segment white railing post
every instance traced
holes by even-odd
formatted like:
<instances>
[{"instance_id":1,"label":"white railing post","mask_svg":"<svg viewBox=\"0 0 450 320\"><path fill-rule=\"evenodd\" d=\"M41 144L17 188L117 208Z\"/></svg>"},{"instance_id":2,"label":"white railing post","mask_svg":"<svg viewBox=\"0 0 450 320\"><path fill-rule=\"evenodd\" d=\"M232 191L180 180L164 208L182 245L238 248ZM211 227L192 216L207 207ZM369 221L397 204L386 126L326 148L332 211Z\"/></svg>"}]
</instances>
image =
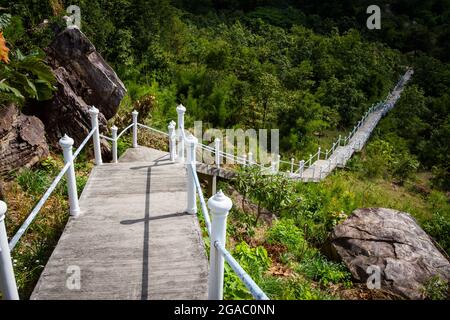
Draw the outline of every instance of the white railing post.
<instances>
[{"instance_id":1,"label":"white railing post","mask_svg":"<svg viewBox=\"0 0 450 320\"><path fill-rule=\"evenodd\" d=\"M66 173L70 211L70 215L75 217L79 215L80 211L80 206L79 208L77 189L75 172L74 167L73 158L72 147L74 143L74 140L66 135L59 140L60 147L62 147L64 158L64 164L71 163Z\"/></svg>"},{"instance_id":2,"label":"white railing post","mask_svg":"<svg viewBox=\"0 0 450 320\"><path fill-rule=\"evenodd\" d=\"M301 178L303 174L305 161L303 160L302 159L299 163L299 172Z\"/></svg>"},{"instance_id":3,"label":"white railing post","mask_svg":"<svg viewBox=\"0 0 450 320\"><path fill-rule=\"evenodd\" d=\"M227 217L232 206L232 202L231 199L224 195L221 190L208 200L208 207L210 211L212 220L210 242L210 264L208 280L208 300L222 300L223 298L224 262L224 259L221 253L216 248L217 241L225 247L226 243L226 237Z\"/></svg>"},{"instance_id":4,"label":"white railing post","mask_svg":"<svg viewBox=\"0 0 450 320\"><path fill-rule=\"evenodd\" d=\"M0 290L5 300L19 300L19 297L12 263L9 245L7 236L6 231L5 222L4 222L7 209L6 203L0 200Z\"/></svg>"},{"instance_id":5,"label":"white railing post","mask_svg":"<svg viewBox=\"0 0 450 320\"><path fill-rule=\"evenodd\" d=\"M341 135L339 135L338 140L338 144L336 145L341 146Z\"/></svg>"},{"instance_id":6,"label":"white railing post","mask_svg":"<svg viewBox=\"0 0 450 320\"><path fill-rule=\"evenodd\" d=\"M245 154L242 155L243 161L243 167L246 167L247 165L247 155Z\"/></svg>"},{"instance_id":7,"label":"white railing post","mask_svg":"<svg viewBox=\"0 0 450 320\"><path fill-rule=\"evenodd\" d=\"M135 109L132 113L133 131L133 135L132 146L133 148L137 148L138 146L138 113Z\"/></svg>"},{"instance_id":8,"label":"white railing post","mask_svg":"<svg viewBox=\"0 0 450 320\"><path fill-rule=\"evenodd\" d=\"M215 163L217 168L220 168L220 138L216 138L214 141L215 153Z\"/></svg>"},{"instance_id":9,"label":"white railing post","mask_svg":"<svg viewBox=\"0 0 450 320\"><path fill-rule=\"evenodd\" d=\"M276 156L276 166L275 168L276 172L279 172L280 166L281 157L278 153Z\"/></svg>"},{"instance_id":10,"label":"white railing post","mask_svg":"<svg viewBox=\"0 0 450 320\"><path fill-rule=\"evenodd\" d=\"M295 159L293 158L291 158L291 162L290 171L291 175L294 171L294 163Z\"/></svg>"},{"instance_id":11,"label":"white railing post","mask_svg":"<svg viewBox=\"0 0 450 320\"><path fill-rule=\"evenodd\" d=\"M276 169L276 167L275 154L271 154L271 166L270 168L272 169L270 169L272 173L274 173Z\"/></svg>"},{"instance_id":12,"label":"white railing post","mask_svg":"<svg viewBox=\"0 0 450 320\"><path fill-rule=\"evenodd\" d=\"M319 145L317 155L317 160L320 160L321 148Z\"/></svg>"},{"instance_id":13,"label":"white railing post","mask_svg":"<svg viewBox=\"0 0 450 320\"><path fill-rule=\"evenodd\" d=\"M184 115L186 111L186 108L181 104L179 105L178 105L176 109L178 116L178 135L179 139L178 148L178 156L179 162L184 162L185 158L184 151Z\"/></svg>"},{"instance_id":14,"label":"white railing post","mask_svg":"<svg viewBox=\"0 0 450 320\"><path fill-rule=\"evenodd\" d=\"M310 154L309 157L309 166L313 165L312 164L312 154Z\"/></svg>"},{"instance_id":15,"label":"white railing post","mask_svg":"<svg viewBox=\"0 0 450 320\"><path fill-rule=\"evenodd\" d=\"M114 124L111 128L112 138L112 159L113 163L117 163L118 162L118 158L117 141L117 133L118 129Z\"/></svg>"},{"instance_id":16,"label":"white railing post","mask_svg":"<svg viewBox=\"0 0 450 320\"><path fill-rule=\"evenodd\" d=\"M248 158L247 156L248 162L250 166L253 165L253 156L252 152L248 152Z\"/></svg>"},{"instance_id":17,"label":"white railing post","mask_svg":"<svg viewBox=\"0 0 450 320\"><path fill-rule=\"evenodd\" d=\"M94 148L95 164L97 165L101 165L102 163L102 159L100 141L100 134L99 129L98 118L99 110L93 106L89 109L89 111L91 119L91 125L93 130L95 127L95 131L93 135L93 144Z\"/></svg>"},{"instance_id":18,"label":"white railing post","mask_svg":"<svg viewBox=\"0 0 450 320\"><path fill-rule=\"evenodd\" d=\"M328 160L329 149L326 149L325 158L325 160Z\"/></svg>"},{"instance_id":19,"label":"white railing post","mask_svg":"<svg viewBox=\"0 0 450 320\"><path fill-rule=\"evenodd\" d=\"M187 212L191 214L197 213L196 192L196 188L194 175L195 173L188 167L187 174L187 198L188 196L187 203ZM187 154L187 160L188 166L194 165L194 171L196 168L196 150L198 139L191 134L185 139L188 147Z\"/></svg>"},{"instance_id":20,"label":"white railing post","mask_svg":"<svg viewBox=\"0 0 450 320\"><path fill-rule=\"evenodd\" d=\"M170 158L171 162L175 162L176 156L176 135L175 130L176 124L173 120L169 123L168 127L169 141L169 146Z\"/></svg>"}]
</instances>

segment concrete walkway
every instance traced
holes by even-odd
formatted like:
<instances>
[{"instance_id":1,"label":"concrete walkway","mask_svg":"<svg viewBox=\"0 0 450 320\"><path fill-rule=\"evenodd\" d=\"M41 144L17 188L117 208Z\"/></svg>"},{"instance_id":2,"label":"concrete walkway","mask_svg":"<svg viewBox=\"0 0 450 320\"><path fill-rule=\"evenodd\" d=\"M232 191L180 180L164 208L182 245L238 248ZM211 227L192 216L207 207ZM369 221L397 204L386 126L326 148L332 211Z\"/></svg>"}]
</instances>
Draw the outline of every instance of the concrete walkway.
<instances>
[{"instance_id":1,"label":"concrete walkway","mask_svg":"<svg viewBox=\"0 0 450 320\"><path fill-rule=\"evenodd\" d=\"M170 163L168 153L148 148L140 147L135 149L129 149L121 158L118 164L105 164L94 168L80 199L82 213L79 217L70 219L35 288L30 299L207 299L207 275L208 265L197 216L184 213L186 205L186 171L183 165ZM79 289L77 280L78 272L80 276Z\"/></svg>"}]
</instances>

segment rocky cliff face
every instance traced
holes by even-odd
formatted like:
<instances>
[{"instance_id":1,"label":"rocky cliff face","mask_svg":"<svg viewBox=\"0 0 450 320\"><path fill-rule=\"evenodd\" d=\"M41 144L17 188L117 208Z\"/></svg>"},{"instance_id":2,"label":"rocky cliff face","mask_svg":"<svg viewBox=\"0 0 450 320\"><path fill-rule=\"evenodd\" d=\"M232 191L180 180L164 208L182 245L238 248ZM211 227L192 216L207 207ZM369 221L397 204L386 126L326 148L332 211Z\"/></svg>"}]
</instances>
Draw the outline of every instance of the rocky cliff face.
<instances>
[{"instance_id":1,"label":"rocky cliff face","mask_svg":"<svg viewBox=\"0 0 450 320\"><path fill-rule=\"evenodd\" d=\"M45 137L45 132L43 123L37 118L33 116L28 116L21 113L14 104L10 104L0 109L0 176L6 175L18 168L25 167L30 167L37 163L41 159L47 157L49 153L49 149Z\"/></svg>"},{"instance_id":2,"label":"rocky cliff face","mask_svg":"<svg viewBox=\"0 0 450 320\"><path fill-rule=\"evenodd\" d=\"M56 77L58 84L58 89L52 100L32 106L28 111L37 116L43 121L49 143L54 146L58 147L58 140L66 133L75 140L75 145L79 145L91 129L90 118L88 110L91 105L99 109L99 123L101 130L105 130L106 121L115 115L126 90L121 80L96 50L94 46L89 40L77 27L66 29L60 33L46 50L48 63Z\"/></svg>"},{"instance_id":3,"label":"rocky cliff face","mask_svg":"<svg viewBox=\"0 0 450 320\"><path fill-rule=\"evenodd\" d=\"M86 36L78 28L68 28L58 34L47 50L47 61L57 80L57 90L50 101L28 103L21 113L14 105L0 107L0 177L19 168L32 166L49 155L49 145L59 149L58 140L66 134L73 138L76 146L80 144L91 130L90 116L88 111L91 105L99 109L99 124L101 130L105 130L107 121L116 114L121 100L126 92L124 85L113 70L104 60ZM109 159L110 155L106 141L102 141L105 160Z\"/></svg>"}]
</instances>

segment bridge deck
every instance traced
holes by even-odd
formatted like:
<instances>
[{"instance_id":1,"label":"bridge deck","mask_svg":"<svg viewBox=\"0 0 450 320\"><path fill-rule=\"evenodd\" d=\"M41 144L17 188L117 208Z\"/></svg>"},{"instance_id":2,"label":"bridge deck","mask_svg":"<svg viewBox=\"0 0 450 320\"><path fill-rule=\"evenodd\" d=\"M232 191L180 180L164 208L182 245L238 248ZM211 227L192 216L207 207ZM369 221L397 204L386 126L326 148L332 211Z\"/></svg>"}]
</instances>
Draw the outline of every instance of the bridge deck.
<instances>
[{"instance_id":1,"label":"bridge deck","mask_svg":"<svg viewBox=\"0 0 450 320\"><path fill-rule=\"evenodd\" d=\"M127 151L117 164L105 164L94 168L80 199L81 215L77 218L70 218L65 229L34 290L31 299L205 299L207 295L207 272L208 266L197 217L184 212L186 204L186 171L183 165L169 163L167 153L152 149L140 147ZM73 267L80 269L80 289L68 289L67 281L74 280Z\"/></svg>"},{"instance_id":2,"label":"bridge deck","mask_svg":"<svg viewBox=\"0 0 450 320\"><path fill-rule=\"evenodd\" d=\"M410 78L412 74L412 69L405 74L404 83L393 90L384 107L369 114L364 122L355 133L345 146L338 146L330 156L329 158L330 162L322 159L314 161L309 168L305 169L302 175L296 173L288 175L292 178L301 180L305 182L319 182L332 172L337 167L345 167L347 162L352 156L354 152L358 152L362 149L385 112L389 109L388 104L394 105L399 98L405 84Z\"/></svg>"}]
</instances>

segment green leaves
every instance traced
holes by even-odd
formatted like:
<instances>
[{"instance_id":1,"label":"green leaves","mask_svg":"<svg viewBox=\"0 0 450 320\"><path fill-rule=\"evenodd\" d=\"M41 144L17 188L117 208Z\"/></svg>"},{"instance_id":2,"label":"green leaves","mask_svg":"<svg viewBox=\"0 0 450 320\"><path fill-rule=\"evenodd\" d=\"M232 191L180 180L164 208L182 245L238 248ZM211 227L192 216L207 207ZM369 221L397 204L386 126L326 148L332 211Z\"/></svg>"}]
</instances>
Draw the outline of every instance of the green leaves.
<instances>
[{"instance_id":1,"label":"green leaves","mask_svg":"<svg viewBox=\"0 0 450 320\"><path fill-rule=\"evenodd\" d=\"M17 49L9 65L4 64L0 64L0 91L12 93L16 99L22 102L27 98L30 99L35 99L39 101L43 101L51 99L53 93L56 89L55 85L56 81L54 76L50 68L42 59L38 54L23 55L20 50Z\"/></svg>"},{"instance_id":2,"label":"green leaves","mask_svg":"<svg viewBox=\"0 0 450 320\"><path fill-rule=\"evenodd\" d=\"M271 174L265 175L260 173L260 168L256 166L248 166L240 170L234 181L236 188L246 196L248 196L258 204L258 214L255 221L256 224L261 213L261 208L265 208L271 213L279 215L283 210L287 210L292 208L294 204L294 183L288 178L280 174Z\"/></svg>"},{"instance_id":3,"label":"green leaves","mask_svg":"<svg viewBox=\"0 0 450 320\"><path fill-rule=\"evenodd\" d=\"M261 246L254 248L250 247L246 242L242 241L236 245L231 255L236 259L243 269L257 282L261 281L264 273L267 271L271 264L271 261L265 248ZM251 299L252 297L248 290L240 279L227 263L225 263L224 288L224 293L225 299Z\"/></svg>"}]
</instances>

